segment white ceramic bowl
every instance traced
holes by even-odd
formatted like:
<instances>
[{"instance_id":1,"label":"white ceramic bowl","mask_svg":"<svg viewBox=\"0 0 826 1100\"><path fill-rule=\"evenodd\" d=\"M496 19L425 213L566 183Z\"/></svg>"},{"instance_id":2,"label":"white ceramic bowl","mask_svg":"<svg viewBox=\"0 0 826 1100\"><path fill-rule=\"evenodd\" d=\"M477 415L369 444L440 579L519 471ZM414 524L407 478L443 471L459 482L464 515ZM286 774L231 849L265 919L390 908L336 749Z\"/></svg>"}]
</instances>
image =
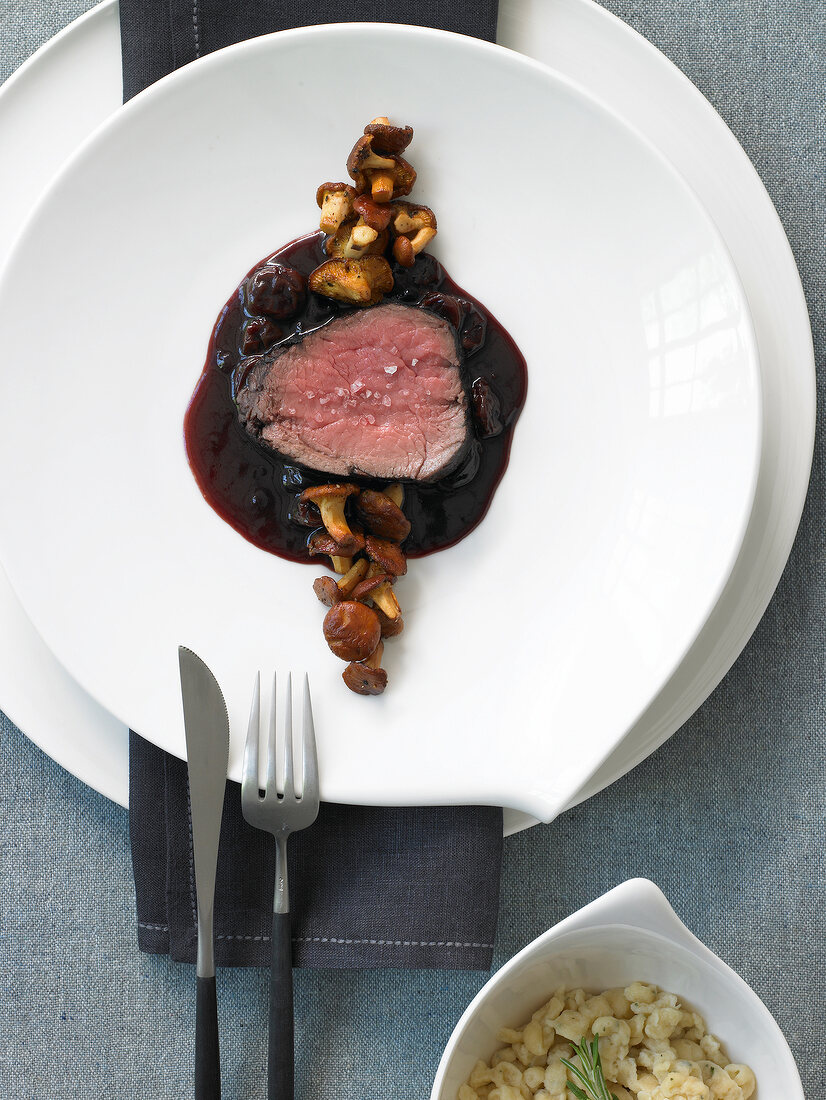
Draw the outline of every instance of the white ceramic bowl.
<instances>
[{"instance_id":1,"label":"white ceramic bowl","mask_svg":"<svg viewBox=\"0 0 826 1100\"><path fill-rule=\"evenodd\" d=\"M455 1027L437 1070L431 1100L453 1100L478 1059L487 1060L501 1045L495 1036L502 1026L520 1027L560 984L596 992L640 980L651 982L672 993L703 1015L709 1030L721 1040L732 1061L747 1063L756 1074L758 1100L804 1100L799 1074L785 1038L764 1004L742 979L706 947L680 921L657 886L645 879L632 879L607 893L534 940L495 974L475 997Z\"/></svg>"}]
</instances>

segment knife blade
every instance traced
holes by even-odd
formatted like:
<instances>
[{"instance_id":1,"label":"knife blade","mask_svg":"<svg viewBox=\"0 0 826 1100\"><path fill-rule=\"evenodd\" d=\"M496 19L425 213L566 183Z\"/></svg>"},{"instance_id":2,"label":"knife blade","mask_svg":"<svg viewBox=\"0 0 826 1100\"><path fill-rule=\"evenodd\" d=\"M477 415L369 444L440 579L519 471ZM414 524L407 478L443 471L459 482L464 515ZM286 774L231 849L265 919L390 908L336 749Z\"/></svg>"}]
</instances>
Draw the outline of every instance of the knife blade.
<instances>
[{"instance_id":1,"label":"knife blade","mask_svg":"<svg viewBox=\"0 0 826 1100\"><path fill-rule=\"evenodd\" d=\"M195 1092L196 1100L215 1100L220 1097L220 1066L213 938L213 914L219 840L229 755L229 720L223 694L212 672L194 652L179 645L179 663L186 741L197 911L197 965Z\"/></svg>"}]
</instances>

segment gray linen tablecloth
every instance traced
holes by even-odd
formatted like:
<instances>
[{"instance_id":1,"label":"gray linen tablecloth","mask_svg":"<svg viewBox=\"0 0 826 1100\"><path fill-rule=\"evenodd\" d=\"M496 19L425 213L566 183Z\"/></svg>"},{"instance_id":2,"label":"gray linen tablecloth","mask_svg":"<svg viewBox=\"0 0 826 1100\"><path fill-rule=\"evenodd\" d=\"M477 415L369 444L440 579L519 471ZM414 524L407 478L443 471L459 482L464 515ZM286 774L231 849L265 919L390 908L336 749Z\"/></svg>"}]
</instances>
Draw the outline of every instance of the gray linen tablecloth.
<instances>
[{"instance_id":1,"label":"gray linen tablecloth","mask_svg":"<svg viewBox=\"0 0 826 1100\"><path fill-rule=\"evenodd\" d=\"M512 838L506 844L495 966L563 916L630 875L648 875L662 887L686 923L753 986L775 1015L793 1048L810 1100L826 1096L826 773L824 499L824 443L821 429L809 499L797 543L779 590L747 650L709 701L667 745L615 786L555 822ZM0 1097L11 1100L75 1097L178 1098L191 1095L193 988L191 969L137 953L126 813L63 772L2 718L0 965ZM672 58L720 111L750 155L774 200L794 248L812 314L823 408L826 266L826 19L822 0L611 0L606 5ZM299 1095L423 1100L452 1025L487 975L436 971L304 971L296 973ZM223 972L221 999L226 1096L264 1097L267 974L247 970ZM86 0L0 0L0 79L9 75L34 49L91 4Z\"/></svg>"}]
</instances>

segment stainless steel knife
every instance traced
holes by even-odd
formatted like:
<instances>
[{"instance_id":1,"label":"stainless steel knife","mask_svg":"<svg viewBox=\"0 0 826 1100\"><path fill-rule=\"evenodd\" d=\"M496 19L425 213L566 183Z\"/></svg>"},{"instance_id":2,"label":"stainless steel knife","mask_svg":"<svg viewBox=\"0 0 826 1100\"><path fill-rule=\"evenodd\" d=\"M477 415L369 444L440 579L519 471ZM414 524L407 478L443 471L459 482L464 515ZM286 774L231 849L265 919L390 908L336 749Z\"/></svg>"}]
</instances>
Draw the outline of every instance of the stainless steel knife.
<instances>
[{"instance_id":1,"label":"stainless steel knife","mask_svg":"<svg viewBox=\"0 0 826 1100\"><path fill-rule=\"evenodd\" d=\"M217 1100L220 1096L220 1067L215 969L213 946L213 910L220 831L229 757L229 722L225 701L215 677L203 661L191 650L179 646L179 661L187 753L197 906L197 968L195 1100Z\"/></svg>"}]
</instances>

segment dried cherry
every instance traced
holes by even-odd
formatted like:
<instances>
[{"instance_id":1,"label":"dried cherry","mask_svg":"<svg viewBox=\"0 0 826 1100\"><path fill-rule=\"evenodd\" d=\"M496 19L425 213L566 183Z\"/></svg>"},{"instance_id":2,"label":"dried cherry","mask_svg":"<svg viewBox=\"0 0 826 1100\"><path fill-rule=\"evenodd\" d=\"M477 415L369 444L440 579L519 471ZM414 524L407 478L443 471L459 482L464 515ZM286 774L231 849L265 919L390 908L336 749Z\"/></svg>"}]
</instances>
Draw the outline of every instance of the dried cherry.
<instances>
[{"instance_id":1,"label":"dried cherry","mask_svg":"<svg viewBox=\"0 0 826 1100\"><path fill-rule=\"evenodd\" d=\"M394 296L399 295L403 301L418 301L425 294L441 285L445 276L442 266L434 257L427 253L422 252L417 257L413 266L408 268L394 262L390 265L394 279Z\"/></svg>"},{"instance_id":2,"label":"dried cherry","mask_svg":"<svg viewBox=\"0 0 826 1100\"><path fill-rule=\"evenodd\" d=\"M461 328L465 315L465 301L452 295L441 292L432 292L421 299L420 306L433 312L447 320L458 332Z\"/></svg>"},{"instance_id":3,"label":"dried cherry","mask_svg":"<svg viewBox=\"0 0 826 1100\"><path fill-rule=\"evenodd\" d=\"M473 415L482 438L488 438L500 434L504 427L499 398L485 378L477 377L472 384L471 392Z\"/></svg>"},{"instance_id":4,"label":"dried cherry","mask_svg":"<svg viewBox=\"0 0 826 1100\"><path fill-rule=\"evenodd\" d=\"M465 307L465 317L461 331L461 344L463 349L468 356L479 350L485 341L487 326L487 320L478 308L473 304L465 300L463 303Z\"/></svg>"},{"instance_id":5,"label":"dried cherry","mask_svg":"<svg viewBox=\"0 0 826 1100\"><path fill-rule=\"evenodd\" d=\"M241 351L243 355L251 355L268 349L283 337L283 330L267 317L256 316L248 320L243 327L241 334Z\"/></svg>"},{"instance_id":6,"label":"dried cherry","mask_svg":"<svg viewBox=\"0 0 826 1100\"><path fill-rule=\"evenodd\" d=\"M246 281L245 298L248 311L253 314L268 316L279 320L289 318L303 309L307 294L306 278L293 268L277 263L267 263L253 272Z\"/></svg>"}]
</instances>

